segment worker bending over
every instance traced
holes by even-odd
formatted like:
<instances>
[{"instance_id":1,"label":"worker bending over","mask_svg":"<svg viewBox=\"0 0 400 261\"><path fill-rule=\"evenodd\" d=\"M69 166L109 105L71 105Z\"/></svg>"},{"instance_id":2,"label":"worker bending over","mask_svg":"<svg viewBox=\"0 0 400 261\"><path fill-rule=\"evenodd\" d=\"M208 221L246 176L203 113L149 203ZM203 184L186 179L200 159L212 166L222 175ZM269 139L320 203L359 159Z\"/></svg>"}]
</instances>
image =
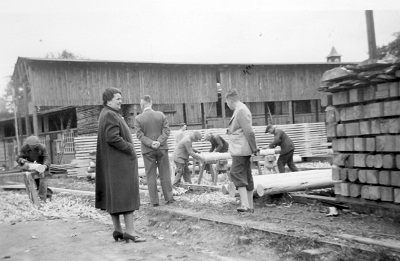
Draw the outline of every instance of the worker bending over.
<instances>
[{"instance_id":1,"label":"worker bending over","mask_svg":"<svg viewBox=\"0 0 400 261\"><path fill-rule=\"evenodd\" d=\"M202 136L199 131L195 131L189 135L184 137L178 144L175 149L173 157L174 162L176 166L175 174L175 178L173 182L173 186L175 186L181 182L181 177L183 176L184 181L191 184L191 175L188 166L189 155L190 156L197 160L204 161L204 157L198 154L201 153L192 147L192 143L198 141L202 140Z\"/></svg>"},{"instance_id":2,"label":"worker bending over","mask_svg":"<svg viewBox=\"0 0 400 261\"><path fill-rule=\"evenodd\" d=\"M298 171L298 170L294 163L293 159L294 149L295 149L294 145L292 141L289 137L283 130L279 129L272 125L267 125L265 132L265 133L269 133L274 135L274 140L270 143L268 147L271 148L275 148L276 146L280 146L281 150L280 155L277 162L279 173L284 173L285 171L285 165L287 164L291 172L295 172Z\"/></svg>"},{"instance_id":3,"label":"worker bending over","mask_svg":"<svg viewBox=\"0 0 400 261\"><path fill-rule=\"evenodd\" d=\"M48 179L50 175L49 169L50 165L50 157L45 146L41 144L38 137L33 135L26 138L26 143L21 147L17 162L23 169L27 169L26 163L35 163L41 164L46 166L45 172L41 173L37 173L39 172L32 173L32 176L35 180L35 182L39 191L38 192L40 199L45 202L47 197L51 198L52 191L48 187Z\"/></svg>"}]
</instances>

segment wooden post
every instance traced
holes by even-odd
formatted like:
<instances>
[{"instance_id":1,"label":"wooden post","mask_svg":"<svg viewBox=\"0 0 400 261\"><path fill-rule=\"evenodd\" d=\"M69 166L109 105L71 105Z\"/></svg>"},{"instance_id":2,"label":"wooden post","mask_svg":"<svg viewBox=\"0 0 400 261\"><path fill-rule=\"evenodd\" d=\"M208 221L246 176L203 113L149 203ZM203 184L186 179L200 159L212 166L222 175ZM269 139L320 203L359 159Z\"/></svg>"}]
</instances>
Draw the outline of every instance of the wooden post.
<instances>
[{"instance_id":1,"label":"wooden post","mask_svg":"<svg viewBox=\"0 0 400 261\"><path fill-rule=\"evenodd\" d=\"M372 59L376 59L377 57L376 47L376 43L374 27L373 11L371 10L367 10L365 11L366 15L367 32L368 42L369 58Z\"/></svg>"},{"instance_id":2,"label":"wooden post","mask_svg":"<svg viewBox=\"0 0 400 261\"><path fill-rule=\"evenodd\" d=\"M187 120L186 109L186 104L184 103L182 104L183 116L183 123L184 121L187 125L188 124Z\"/></svg>"},{"instance_id":3,"label":"wooden post","mask_svg":"<svg viewBox=\"0 0 400 261\"><path fill-rule=\"evenodd\" d=\"M25 172L24 179L25 184L27 193L30 198L34 204L38 205L39 203L38 193L37 193L36 189L36 185L34 180L30 172Z\"/></svg>"},{"instance_id":4,"label":"wooden post","mask_svg":"<svg viewBox=\"0 0 400 261\"><path fill-rule=\"evenodd\" d=\"M18 103L18 98L16 96L15 85L14 88L12 90L13 97L14 111L14 116L15 132L15 136L16 136L18 152L20 151L20 147L19 132L19 127L17 113L18 108L17 101Z\"/></svg>"},{"instance_id":5,"label":"wooden post","mask_svg":"<svg viewBox=\"0 0 400 261\"><path fill-rule=\"evenodd\" d=\"M204 103L201 103L200 106L201 106L201 110L202 124L202 128L205 129L207 128L206 119L206 117L204 107Z\"/></svg>"},{"instance_id":6,"label":"wooden post","mask_svg":"<svg viewBox=\"0 0 400 261\"><path fill-rule=\"evenodd\" d=\"M34 135L38 137L39 135L38 119L37 112L37 105L36 107L34 104L32 113L33 117L32 121L33 123L33 131Z\"/></svg>"},{"instance_id":7,"label":"wooden post","mask_svg":"<svg viewBox=\"0 0 400 261\"><path fill-rule=\"evenodd\" d=\"M221 110L222 114L223 126L225 129L227 126L226 117L226 113L225 108L226 98L225 98L227 86L226 71L225 67L219 67L220 77L220 81L221 99Z\"/></svg>"},{"instance_id":8,"label":"wooden post","mask_svg":"<svg viewBox=\"0 0 400 261\"><path fill-rule=\"evenodd\" d=\"M25 113L25 124L26 132L27 136L30 136L32 134L31 129L29 113L29 105L27 87L27 83L25 82L23 82L23 90Z\"/></svg>"},{"instance_id":9,"label":"wooden post","mask_svg":"<svg viewBox=\"0 0 400 261\"><path fill-rule=\"evenodd\" d=\"M289 122L290 124L294 124L295 122L293 101L289 101L288 103L289 107Z\"/></svg>"},{"instance_id":10,"label":"wooden post","mask_svg":"<svg viewBox=\"0 0 400 261\"><path fill-rule=\"evenodd\" d=\"M268 103L266 102L264 102L264 106L265 120L265 125L268 125L269 124L268 117L269 111L268 107Z\"/></svg>"},{"instance_id":11,"label":"wooden post","mask_svg":"<svg viewBox=\"0 0 400 261\"><path fill-rule=\"evenodd\" d=\"M319 112L320 104L320 100L314 100L315 104L315 111L316 115L315 113L316 118L316 122L319 122Z\"/></svg>"},{"instance_id":12,"label":"wooden post","mask_svg":"<svg viewBox=\"0 0 400 261\"><path fill-rule=\"evenodd\" d=\"M43 126L44 132L49 132L49 121L47 113L46 115L43 115Z\"/></svg>"}]
</instances>

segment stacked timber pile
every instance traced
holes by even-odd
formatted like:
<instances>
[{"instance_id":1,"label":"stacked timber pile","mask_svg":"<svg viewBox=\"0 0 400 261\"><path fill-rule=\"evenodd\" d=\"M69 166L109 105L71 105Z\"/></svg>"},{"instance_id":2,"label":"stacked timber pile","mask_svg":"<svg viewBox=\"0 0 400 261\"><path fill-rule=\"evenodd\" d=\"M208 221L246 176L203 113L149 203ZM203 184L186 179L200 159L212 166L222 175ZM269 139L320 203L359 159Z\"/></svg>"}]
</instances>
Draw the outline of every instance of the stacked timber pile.
<instances>
[{"instance_id":1,"label":"stacked timber pile","mask_svg":"<svg viewBox=\"0 0 400 261\"><path fill-rule=\"evenodd\" d=\"M68 172L68 176L77 177L86 177L87 175L87 168L90 164L90 162L95 161L96 155L96 151L89 151L86 156L82 158L76 158L71 161L71 165L73 165L76 167L67 170Z\"/></svg>"},{"instance_id":2,"label":"stacked timber pile","mask_svg":"<svg viewBox=\"0 0 400 261\"><path fill-rule=\"evenodd\" d=\"M72 169L75 168L75 165L71 164L51 164L50 168L50 172L53 176L54 178L54 175L67 174L68 169Z\"/></svg>"},{"instance_id":3,"label":"stacked timber pile","mask_svg":"<svg viewBox=\"0 0 400 261\"><path fill-rule=\"evenodd\" d=\"M89 161L89 164L87 168L86 177L89 179L87 180L91 180L95 179L96 173L96 165L95 161L91 161L90 163Z\"/></svg>"},{"instance_id":4,"label":"stacked timber pile","mask_svg":"<svg viewBox=\"0 0 400 261\"><path fill-rule=\"evenodd\" d=\"M328 150L326 128L324 122L319 122L317 123L308 123L284 125L275 125L279 128L285 131L292 139L296 147L295 154L298 154L302 157L309 157L322 155L326 155ZM89 154L96 151L97 139L97 135L91 136L82 136L74 138L75 148L75 158L81 160L90 158ZM264 133L266 126L254 126L253 128L255 132L257 143L259 147L267 146L273 139L273 135ZM214 134L218 134L223 137L226 141L229 141L229 137L226 133L226 128L219 128L215 129L205 129L199 130L204 137L205 132L210 132ZM192 143L194 148L203 152L208 152L211 147L210 142L204 141ZM168 140L169 151L173 153L175 146L175 139L176 131L171 131L171 134ZM140 141L137 139L135 134L132 134L132 138L135 146L136 152L140 157L141 154ZM192 130L188 130L185 134L189 134Z\"/></svg>"},{"instance_id":5,"label":"stacked timber pile","mask_svg":"<svg viewBox=\"0 0 400 261\"><path fill-rule=\"evenodd\" d=\"M308 123L284 125L277 125L277 127L285 131L291 138L295 145L295 153L303 157L324 156L328 154L327 137L325 123L321 122L316 123ZM75 159L70 163L76 165L76 169L68 170L68 174L86 177L87 168L89 164L95 157L97 142L97 138L96 134L91 136L80 136L74 138L75 152ZM273 139L273 135L264 133L266 126L254 126L257 143L260 148L268 145ZM144 165L141 156L141 152L140 141L136 138L136 134L132 134L132 138L135 146L136 152L139 158L139 175L144 176ZM226 128L218 128L216 129L205 129L199 130L203 136L207 132L220 135L227 141L229 141L229 137L226 133ZM211 146L210 142L203 141L201 142L194 142L193 147L202 152L209 152ZM169 152L173 153L175 146L175 141L176 131L172 131L168 140ZM192 130L188 130L185 135L188 135ZM170 154L170 158L172 161L172 154Z\"/></svg>"},{"instance_id":6,"label":"stacked timber pile","mask_svg":"<svg viewBox=\"0 0 400 261\"><path fill-rule=\"evenodd\" d=\"M85 128L78 128L78 135L83 135L92 133L97 132L98 126L98 119L102 106L78 106L77 108L76 106L76 111L78 126L85 126Z\"/></svg>"},{"instance_id":7,"label":"stacked timber pile","mask_svg":"<svg viewBox=\"0 0 400 261\"><path fill-rule=\"evenodd\" d=\"M400 203L400 81L400 59L392 58L384 61L367 61L355 66L347 66L343 68L335 68L324 73L322 80L322 86L320 90L331 93L333 106L327 113L327 135L332 138L332 147L334 151L334 157L333 162L336 167L332 169L332 179L343 183L335 184L335 192L338 198L364 203L374 201L374 204L381 202Z\"/></svg>"}]
</instances>

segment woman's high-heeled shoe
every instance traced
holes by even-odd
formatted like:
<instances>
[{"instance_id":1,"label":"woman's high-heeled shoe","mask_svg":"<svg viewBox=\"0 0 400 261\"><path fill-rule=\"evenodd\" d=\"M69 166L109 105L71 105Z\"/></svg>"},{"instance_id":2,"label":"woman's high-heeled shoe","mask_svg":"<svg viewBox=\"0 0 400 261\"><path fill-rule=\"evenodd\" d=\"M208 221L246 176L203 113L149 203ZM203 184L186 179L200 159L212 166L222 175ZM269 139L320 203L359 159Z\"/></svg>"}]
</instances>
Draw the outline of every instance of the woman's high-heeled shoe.
<instances>
[{"instance_id":1,"label":"woman's high-heeled shoe","mask_svg":"<svg viewBox=\"0 0 400 261\"><path fill-rule=\"evenodd\" d=\"M118 239L124 240L122 239L124 239L123 237L123 233L118 231L114 231L113 233L113 237L117 243Z\"/></svg>"},{"instance_id":2,"label":"woman's high-heeled shoe","mask_svg":"<svg viewBox=\"0 0 400 261\"><path fill-rule=\"evenodd\" d=\"M131 240L135 243L145 242L147 240L144 238L142 238L138 236L133 236L129 234L125 233L123 235L123 239L127 242L125 243L129 243L129 240Z\"/></svg>"}]
</instances>

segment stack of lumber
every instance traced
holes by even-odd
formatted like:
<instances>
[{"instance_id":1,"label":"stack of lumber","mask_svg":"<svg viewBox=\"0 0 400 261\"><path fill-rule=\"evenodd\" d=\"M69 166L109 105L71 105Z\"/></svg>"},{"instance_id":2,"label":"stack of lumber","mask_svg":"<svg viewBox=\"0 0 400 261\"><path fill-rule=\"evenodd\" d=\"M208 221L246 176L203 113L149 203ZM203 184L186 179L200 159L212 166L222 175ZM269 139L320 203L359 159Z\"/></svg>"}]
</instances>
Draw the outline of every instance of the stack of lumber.
<instances>
[{"instance_id":1,"label":"stack of lumber","mask_svg":"<svg viewBox=\"0 0 400 261\"><path fill-rule=\"evenodd\" d=\"M75 168L76 166L72 164L51 164L50 169L50 173L53 175L63 174L67 174L67 170Z\"/></svg>"},{"instance_id":2,"label":"stack of lumber","mask_svg":"<svg viewBox=\"0 0 400 261\"><path fill-rule=\"evenodd\" d=\"M322 78L323 84L321 90L332 93L333 105L327 112L327 135L332 138L332 147L334 151L334 157L333 162L336 167L332 169L332 179L343 182L335 185L335 193L341 197L357 198L360 202L364 199L380 202L400 203L400 59L392 59L394 58L383 61L367 61L355 66L344 68L333 69L325 73Z\"/></svg>"},{"instance_id":3,"label":"stack of lumber","mask_svg":"<svg viewBox=\"0 0 400 261\"><path fill-rule=\"evenodd\" d=\"M89 161L89 164L87 168L87 172L86 172L88 180L90 180L95 179L96 173L96 165L95 161L91 161L90 163Z\"/></svg>"},{"instance_id":4,"label":"stack of lumber","mask_svg":"<svg viewBox=\"0 0 400 261\"><path fill-rule=\"evenodd\" d=\"M72 168L67 170L68 174L68 176L77 177L87 177L87 167L89 166L90 162L95 161L95 151L92 151L87 153L87 156L86 156L82 158L76 158L71 161L71 165L75 166L75 168Z\"/></svg>"},{"instance_id":5,"label":"stack of lumber","mask_svg":"<svg viewBox=\"0 0 400 261\"><path fill-rule=\"evenodd\" d=\"M83 135L91 133L96 133L98 128L98 117L102 108L102 106L78 106L77 108L76 106L76 111L78 126L85 126L85 128L78 128L78 135Z\"/></svg>"},{"instance_id":6,"label":"stack of lumber","mask_svg":"<svg viewBox=\"0 0 400 261\"><path fill-rule=\"evenodd\" d=\"M285 131L292 139L295 145L295 154L298 154L302 157L309 157L322 155L326 155L328 147L325 123L321 122L317 123L308 123L284 125L275 125L279 128ZM76 153L74 158L81 160L90 158L90 153L96 152L97 136L93 135L94 136L80 136L74 138L75 148ZM266 147L273 139L273 135L264 133L266 126L253 126L255 133L258 147ZM204 137L205 132L210 132L214 134L218 134L223 137L226 141L229 141L229 137L226 133L226 128L218 128L216 129L203 129L199 130ZM194 142L192 147L202 152L208 152L211 147L210 142L204 141L199 142ZM171 131L171 134L168 140L169 150L170 152L174 151L176 131ZM133 141L136 149L136 153L140 156L141 152L140 143L135 134L132 134ZM193 131L189 130L185 132L188 134Z\"/></svg>"}]
</instances>

